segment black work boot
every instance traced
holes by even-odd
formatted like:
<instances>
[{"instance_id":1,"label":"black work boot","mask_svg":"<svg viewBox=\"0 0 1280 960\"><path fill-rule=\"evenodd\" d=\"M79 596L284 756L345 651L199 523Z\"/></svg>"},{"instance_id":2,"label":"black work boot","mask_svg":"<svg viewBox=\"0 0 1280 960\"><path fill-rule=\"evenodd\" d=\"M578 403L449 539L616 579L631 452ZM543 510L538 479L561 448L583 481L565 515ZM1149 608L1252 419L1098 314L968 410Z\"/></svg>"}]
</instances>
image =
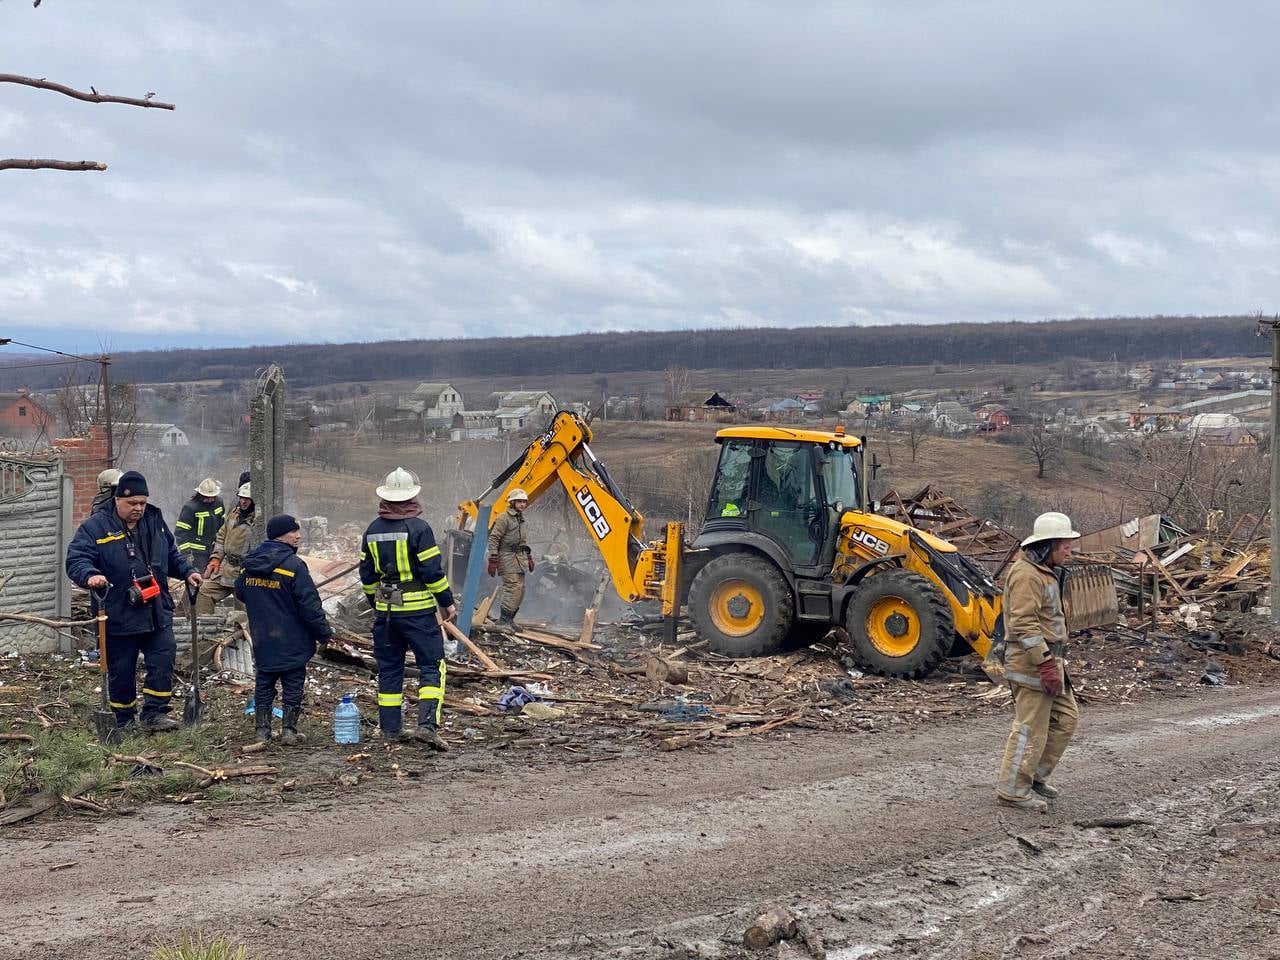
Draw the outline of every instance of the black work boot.
<instances>
[{"instance_id":1,"label":"black work boot","mask_svg":"<svg viewBox=\"0 0 1280 960\"><path fill-rule=\"evenodd\" d=\"M149 717L144 717L142 723L144 729L147 733L152 734L171 731L179 729L181 725L179 722L163 714L156 714Z\"/></svg>"},{"instance_id":2,"label":"black work boot","mask_svg":"<svg viewBox=\"0 0 1280 960\"><path fill-rule=\"evenodd\" d=\"M503 609L500 614L497 624L498 629L508 629L513 631L517 629L514 619L515 613Z\"/></svg>"},{"instance_id":3,"label":"black work boot","mask_svg":"<svg viewBox=\"0 0 1280 960\"><path fill-rule=\"evenodd\" d=\"M301 710L300 706L286 706L284 710L283 727L281 740L284 745L289 746L299 745L305 741L305 735L298 732L297 725Z\"/></svg>"},{"instance_id":4,"label":"black work boot","mask_svg":"<svg viewBox=\"0 0 1280 960\"><path fill-rule=\"evenodd\" d=\"M255 706L255 740L259 742L269 742L273 739L272 728L272 707Z\"/></svg>"},{"instance_id":5,"label":"black work boot","mask_svg":"<svg viewBox=\"0 0 1280 960\"><path fill-rule=\"evenodd\" d=\"M425 706L420 708L419 722L413 735L415 740L422 743L432 750L439 752L447 752L449 749L448 745L439 735L436 719L434 706L428 710Z\"/></svg>"}]
</instances>

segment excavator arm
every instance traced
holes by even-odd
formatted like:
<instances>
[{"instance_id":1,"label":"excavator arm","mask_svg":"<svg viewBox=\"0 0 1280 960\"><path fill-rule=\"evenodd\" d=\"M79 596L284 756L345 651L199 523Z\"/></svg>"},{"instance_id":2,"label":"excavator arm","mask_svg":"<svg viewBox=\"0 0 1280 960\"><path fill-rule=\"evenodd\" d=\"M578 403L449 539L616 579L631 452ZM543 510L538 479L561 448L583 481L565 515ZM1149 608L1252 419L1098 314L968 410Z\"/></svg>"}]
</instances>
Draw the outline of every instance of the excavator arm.
<instances>
[{"instance_id":1,"label":"excavator arm","mask_svg":"<svg viewBox=\"0 0 1280 960\"><path fill-rule=\"evenodd\" d=\"M458 529L474 529L482 504L493 497L493 502L503 504L510 489L524 489L531 504L556 485L562 487L599 551L619 596L629 602L644 599L660 600L671 630L679 607L679 563L683 550L683 524L668 523L665 538L647 544L644 540L644 518L613 481L604 464L594 456L589 445L593 436L587 423L571 411L558 411L545 433L535 438L518 458L479 497L459 504ZM476 546L482 549L485 532L476 531ZM491 512L489 526L497 518Z\"/></svg>"}]
</instances>

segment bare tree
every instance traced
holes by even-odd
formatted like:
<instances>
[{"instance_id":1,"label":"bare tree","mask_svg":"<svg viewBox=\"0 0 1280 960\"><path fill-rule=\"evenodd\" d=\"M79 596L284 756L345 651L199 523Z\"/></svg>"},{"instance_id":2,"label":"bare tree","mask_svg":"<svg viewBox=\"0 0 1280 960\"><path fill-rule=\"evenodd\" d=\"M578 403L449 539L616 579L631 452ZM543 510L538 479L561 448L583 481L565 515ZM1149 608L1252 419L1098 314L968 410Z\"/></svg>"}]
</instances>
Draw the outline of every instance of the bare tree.
<instances>
[{"instance_id":1,"label":"bare tree","mask_svg":"<svg viewBox=\"0 0 1280 960\"><path fill-rule=\"evenodd\" d=\"M151 109L175 110L175 104L154 100L155 92L147 92L143 97L130 97L99 93L92 85L87 92L42 77L38 78L14 74L0 73L0 83L16 84L53 92L82 101L95 104L112 103ZM0 159L0 170L13 169L33 170L46 169L69 171L102 171L107 169L107 164L98 161L21 158ZM38 8L42 0L33 0L33 6Z\"/></svg>"},{"instance_id":2,"label":"bare tree","mask_svg":"<svg viewBox=\"0 0 1280 960\"><path fill-rule=\"evenodd\" d=\"M669 365L664 368L665 388L665 397L667 406L675 406L679 404L683 397L690 389L690 371L682 365Z\"/></svg>"},{"instance_id":3,"label":"bare tree","mask_svg":"<svg viewBox=\"0 0 1280 960\"><path fill-rule=\"evenodd\" d=\"M1167 515L1189 529L1201 529L1208 515L1221 510L1224 524L1228 529L1245 514L1261 517L1268 510L1270 461L1266 445L1214 446L1179 436L1152 436L1129 446L1120 481L1136 494L1143 509Z\"/></svg>"},{"instance_id":4,"label":"bare tree","mask_svg":"<svg viewBox=\"0 0 1280 960\"><path fill-rule=\"evenodd\" d=\"M1046 469L1051 464L1057 461L1060 451L1060 443L1053 433L1049 431L1043 418L1038 418L1022 436L1022 442L1037 465L1037 478L1044 478Z\"/></svg>"},{"instance_id":5,"label":"bare tree","mask_svg":"<svg viewBox=\"0 0 1280 960\"><path fill-rule=\"evenodd\" d=\"M910 416L907 422L907 445L910 452L912 463L916 462L918 454L929 432L929 423L927 419L921 416Z\"/></svg>"},{"instance_id":6,"label":"bare tree","mask_svg":"<svg viewBox=\"0 0 1280 960\"><path fill-rule=\"evenodd\" d=\"M81 382L72 371L66 378L56 392L57 420L62 426L62 434L69 436L86 436L91 425L105 423L105 402L100 381L92 380ZM136 384L128 382L111 384L112 420L115 458L118 463L127 455L137 435L139 424L138 393Z\"/></svg>"}]
</instances>

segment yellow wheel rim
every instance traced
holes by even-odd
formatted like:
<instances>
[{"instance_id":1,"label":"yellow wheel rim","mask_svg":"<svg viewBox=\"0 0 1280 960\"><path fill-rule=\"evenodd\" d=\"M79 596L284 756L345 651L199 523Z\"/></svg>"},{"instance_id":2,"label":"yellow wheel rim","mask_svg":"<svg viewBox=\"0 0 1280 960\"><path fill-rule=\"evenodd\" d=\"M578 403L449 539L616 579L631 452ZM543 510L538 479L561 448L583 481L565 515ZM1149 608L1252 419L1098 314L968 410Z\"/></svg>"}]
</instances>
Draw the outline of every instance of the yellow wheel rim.
<instances>
[{"instance_id":1,"label":"yellow wheel rim","mask_svg":"<svg viewBox=\"0 0 1280 960\"><path fill-rule=\"evenodd\" d=\"M764 622L765 616L764 597L760 590L752 584L740 579L728 579L716 585L710 596L710 617L716 629L728 636L740 637L750 634Z\"/></svg>"},{"instance_id":2,"label":"yellow wheel rim","mask_svg":"<svg viewBox=\"0 0 1280 960\"><path fill-rule=\"evenodd\" d=\"M902 598L889 596L876 599L866 615L865 628L868 639L879 652L892 657L902 657L910 653L919 643L921 632L920 618L912 606Z\"/></svg>"}]
</instances>

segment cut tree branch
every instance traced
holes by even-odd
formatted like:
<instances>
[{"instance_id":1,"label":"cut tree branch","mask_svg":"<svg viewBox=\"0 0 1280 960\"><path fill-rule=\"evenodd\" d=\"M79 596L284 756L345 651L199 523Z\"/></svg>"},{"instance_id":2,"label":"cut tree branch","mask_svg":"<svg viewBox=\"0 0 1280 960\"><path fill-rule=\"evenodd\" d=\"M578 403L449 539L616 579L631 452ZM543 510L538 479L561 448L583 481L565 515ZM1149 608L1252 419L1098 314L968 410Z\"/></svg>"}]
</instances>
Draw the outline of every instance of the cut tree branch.
<instances>
[{"instance_id":1,"label":"cut tree branch","mask_svg":"<svg viewBox=\"0 0 1280 960\"><path fill-rule=\"evenodd\" d=\"M71 171L103 171L107 169L107 165L101 162L89 161L67 161L47 159L0 159L0 170L13 169L35 170L42 169L49 169Z\"/></svg>"},{"instance_id":2,"label":"cut tree branch","mask_svg":"<svg viewBox=\"0 0 1280 960\"><path fill-rule=\"evenodd\" d=\"M176 105L151 99L155 95L150 93L146 97L137 98L100 94L91 85L89 93L42 78L35 78L18 75L0 73L0 82L14 83L57 92L82 101L96 103L117 103L147 108L174 110Z\"/></svg>"}]
</instances>

